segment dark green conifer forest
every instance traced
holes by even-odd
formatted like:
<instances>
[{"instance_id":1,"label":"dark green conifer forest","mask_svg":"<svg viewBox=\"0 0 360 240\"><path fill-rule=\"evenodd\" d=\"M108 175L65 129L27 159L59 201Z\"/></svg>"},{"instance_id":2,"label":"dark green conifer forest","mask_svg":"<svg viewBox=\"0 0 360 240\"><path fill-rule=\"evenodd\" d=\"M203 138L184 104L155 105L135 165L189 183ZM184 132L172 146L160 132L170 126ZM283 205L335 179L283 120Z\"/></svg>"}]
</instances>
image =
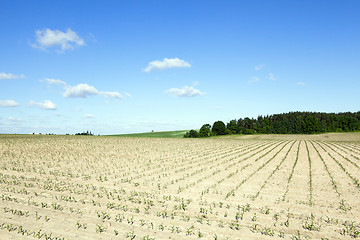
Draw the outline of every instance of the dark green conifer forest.
<instances>
[{"instance_id":1,"label":"dark green conifer forest","mask_svg":"<svg viewBox=\"0 0 360 240\"><path fill-rule=\"evenodd\" d=\"M183 136L186 137L202 137L232 134L311 134L333 132L349 132L360 131L360 111L353 113L349 112L341 113L300 112L293 112L263 116L259 116L255 119L246 117L232 120L226 124L221 121L216 121L210 130L210 124L204 124L200 129L200 134L193 133L196 130L191 130L192 135L188 133ZM207 130L205 135L203 129Z\"/></svg>"}]
</instances>

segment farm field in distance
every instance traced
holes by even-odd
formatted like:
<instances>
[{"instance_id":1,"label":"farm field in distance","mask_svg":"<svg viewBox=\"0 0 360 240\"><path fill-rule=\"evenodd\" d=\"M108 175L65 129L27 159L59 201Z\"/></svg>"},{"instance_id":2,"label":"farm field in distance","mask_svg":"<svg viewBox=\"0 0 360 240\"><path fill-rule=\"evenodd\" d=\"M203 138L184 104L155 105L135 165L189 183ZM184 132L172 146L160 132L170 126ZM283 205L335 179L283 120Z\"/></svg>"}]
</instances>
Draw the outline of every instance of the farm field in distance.
<instances>
[{"instance_id":1,"label":"farm field in distance","mask_svg":"<svg viewBox=\"0 0 360 240\"><path fill-rule=\"evenodd\" d=\"M183 138L184 134L188 131L186 130L181 130L177 131L172 131L154 132L138 133L128 134L110 135L108 136L121 137L138 137L157 138Z\"/></svg>"},{"instance_id":2,"label":"farm field in distance","mask_svg":"<svg viewBox=\"0 0 360 240\"><path fill-rule=\"evenodd\" d=\"M233 136L203 139L149 138L131 138L96 136L56 136L0 135L0 239L195 239L355 239L360 237L360 133L316 135L267 135Z\"/></svg>"}]
</instances>

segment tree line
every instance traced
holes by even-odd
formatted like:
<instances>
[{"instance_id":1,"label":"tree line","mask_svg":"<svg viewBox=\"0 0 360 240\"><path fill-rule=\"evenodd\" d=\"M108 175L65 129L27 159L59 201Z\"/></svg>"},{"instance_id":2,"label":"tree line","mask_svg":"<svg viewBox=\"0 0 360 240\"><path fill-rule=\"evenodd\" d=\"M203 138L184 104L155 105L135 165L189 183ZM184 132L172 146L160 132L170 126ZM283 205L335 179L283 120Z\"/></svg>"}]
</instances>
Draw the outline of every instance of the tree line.
<instances>
[{"instance_id":1,"label":"tree line","mask_svg":"<svg viewBox=\"0 0 360 240\"><path fill-rule=\"evenodd\" d=\"M75 135L88 135L93 136L94 134L90 131L91 132L87 131L85 132L79 133L75 133Z\"/></svg>"},{"instance_id":2,"label":"tree line","mask_svg":"<svg viewBox=\"0 0 360 240\"><path fill-rule=\"evenodd\" d=\"M232 134L310 134L332 132L349 132L360 131L360 111L353 113L349 112L341 113L300 112L293 112L263 116L259 116L255 119L246 117L232 120L226 124L221 121L214 122L212 126L209 124L204 124L199 131L193 130L193 129L185 133L184 138L193 138L214 136Z\"/></svg>"}]
</instances>

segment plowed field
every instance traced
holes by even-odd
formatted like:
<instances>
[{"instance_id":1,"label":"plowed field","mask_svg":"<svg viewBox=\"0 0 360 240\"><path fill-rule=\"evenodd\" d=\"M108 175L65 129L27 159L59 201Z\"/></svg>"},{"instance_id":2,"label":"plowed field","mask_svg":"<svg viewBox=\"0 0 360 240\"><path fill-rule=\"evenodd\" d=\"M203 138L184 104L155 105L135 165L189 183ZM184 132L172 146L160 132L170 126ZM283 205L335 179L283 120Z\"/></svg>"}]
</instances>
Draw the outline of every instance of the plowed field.
<instances>
[{"instance_id":1,"label":"plowed field","mask_svg":"<svg viewBox=\"0 0 360 240\"><path fill-rule=\"evenodd\" d=\"M257 137L194 139L129 138L73 136L46 136L0 135L0 239L223 239L349 239L360 238L360 142L352 135L342 135L338 140L334 134L323 137L308 136Z\"/></svg>"}]
</instances>

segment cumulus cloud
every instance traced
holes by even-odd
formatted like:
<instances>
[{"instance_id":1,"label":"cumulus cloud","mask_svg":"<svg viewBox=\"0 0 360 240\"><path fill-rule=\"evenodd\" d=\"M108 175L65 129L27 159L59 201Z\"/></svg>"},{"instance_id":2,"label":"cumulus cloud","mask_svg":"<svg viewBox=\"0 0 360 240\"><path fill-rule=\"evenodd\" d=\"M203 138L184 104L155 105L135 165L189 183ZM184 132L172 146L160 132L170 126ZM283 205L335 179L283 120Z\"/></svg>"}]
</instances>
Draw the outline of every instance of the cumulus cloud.
<instances>
[{"instance_id":1,"label":"cumulus cloud","mask_svg":"<svg viewBox=\"0 0 360 240\"><path fill-rule=\"evenodd\" d=\"M93 86L83 83L73 86L68 85L67 83L61 80L47 78L39 81L44 82L45 82L49 84L58 86L63 88L65 91L63 94L64 97L69 98L87 98L88 96L92 96L101 95L109 98L113 98L122 99L123 97L119 92L113 91L101 91L97 89ZM127 92L126 96L130 96L129 92L128 94Z\"/></svg>"},{"instance_id":2,"label":"cumulus cloud","mask_svg":"<svg viewBox=\"0 0 360 240\"><path fill-rule=\"evenodd\" d=\"M72 97L76 97L85 98L92 95L98 95L101 93L96 88L87 84L79 84L75 86L68 86L67 85L66 90L63 95L63 96L67 98Z\"/></svg>"},{"instance_id":3,"label":"cumulus cloud","mask_svg":"<svg viewBox=\"0 0 360 240\"><path fill-rule=\"evenodd\" d=\"M179 97L191 97L203 95L205 94L199 90L192 87L186 86L184 86L184 87L180 89L181 88L172 88L165 91L165 93L166 93Z\"/></svg>"},{"instance_id":4,"label":"cumulus cloud","mask_svg":"<svg viewBox=\"0 0 360 240\"><path fill-rule=\"evenodd\" d=\"M95 87L85 83L81 83L75 86L71 86L69 85L65 82L58 79L46 78L42 80L39 82L43 82L61 87L62 87L66 90L63 94L63 96L67 98L86 98L90 96L92 96L101 95L110 98L114 98L121 99L124 97L119 93L114 91L110 92L105 91L101 91L95 88ZM126 96L130 96L129 92L128 94L127 92Z\"/></svg>"},{"instance_id":5,"label":"cumulus cloud","mask_svg":"<svg viewBox=\"0 0 360 240\"><path fill-rule=\"evenodd\" d=\"M68 49L73 49L77 46L81 46L85 45L85 44L84 40L80 37L79 37L77 33L68 28L66 32L65 32L58 30L53 30L46 28L48 29L41 30L37 30L36 33L36 43L32 45L34 48L38 48L44 50L46 50L50 48L55 48L60 47L61 51L70 50Z\"/></svg>"},{"instance_id":6,"label":"cumulus cloud","mask_svg":"<svg viewBox=\"0 0 360 240\"><path fill-rule=\"evenodd\" d=\"M68 86L67 84L65 88L66 90L63 94L64 97L69 98L77 98L75 97L82 98L87 98L88 96L97 95L102 95L109 98L113 98L122 99L123 97L121 94L115 91L109 92L104 91L100 91L94 87L87 84L82 83L75 86Z\"/></svg>"},{"instance_id":7,"label":"cumulus cloud","mask_svg":"<svg viewBox=\"0 0 360 240\"><path fill-rule=\"evenodd\" d=\"M11 73L6 73L2 72L1 74L0 72L0 80L4 80L15 79L25 78L25 76L23 75L15 75Z\"/></svg>"},{"instance_id":8,"label":"cumulus cloud","mask_svg":"<svg viewBox=\"0 0 360 240\"><path fill-rule=\"evenodd\" d=\"M144 70L145 72L149 72L153 70L161 70L169 68L189 68L191 67L190 63L187 62L178 58L174 58L168 59L170 58L164 58L162 61L158 60L153 61L148 64L148 65Z\"/></svg>"},{"instance_id":9,"label":"cumulus cloud","mask_svg":"<svg viewBox=\"0 0 360 240\"><path fill-rule=\"evenodd\" d=\"M56 110L56 108L57 108L55 104L49 100L45 100L44 102L40 102L30 101L30 103L29 104L33 106L37 106L43 109L48 110Z\"/></svg>"},{"instance_id":10,"label":"cumulus cloud","mask_svg":"<svg viewBox=\"0 0 360 240\"><path fill-rule=\"evenodd\" d=\"M14 107L19 106L19 104L13 100L0 100L0 107Z\"/></svg>"}]
</instances>

